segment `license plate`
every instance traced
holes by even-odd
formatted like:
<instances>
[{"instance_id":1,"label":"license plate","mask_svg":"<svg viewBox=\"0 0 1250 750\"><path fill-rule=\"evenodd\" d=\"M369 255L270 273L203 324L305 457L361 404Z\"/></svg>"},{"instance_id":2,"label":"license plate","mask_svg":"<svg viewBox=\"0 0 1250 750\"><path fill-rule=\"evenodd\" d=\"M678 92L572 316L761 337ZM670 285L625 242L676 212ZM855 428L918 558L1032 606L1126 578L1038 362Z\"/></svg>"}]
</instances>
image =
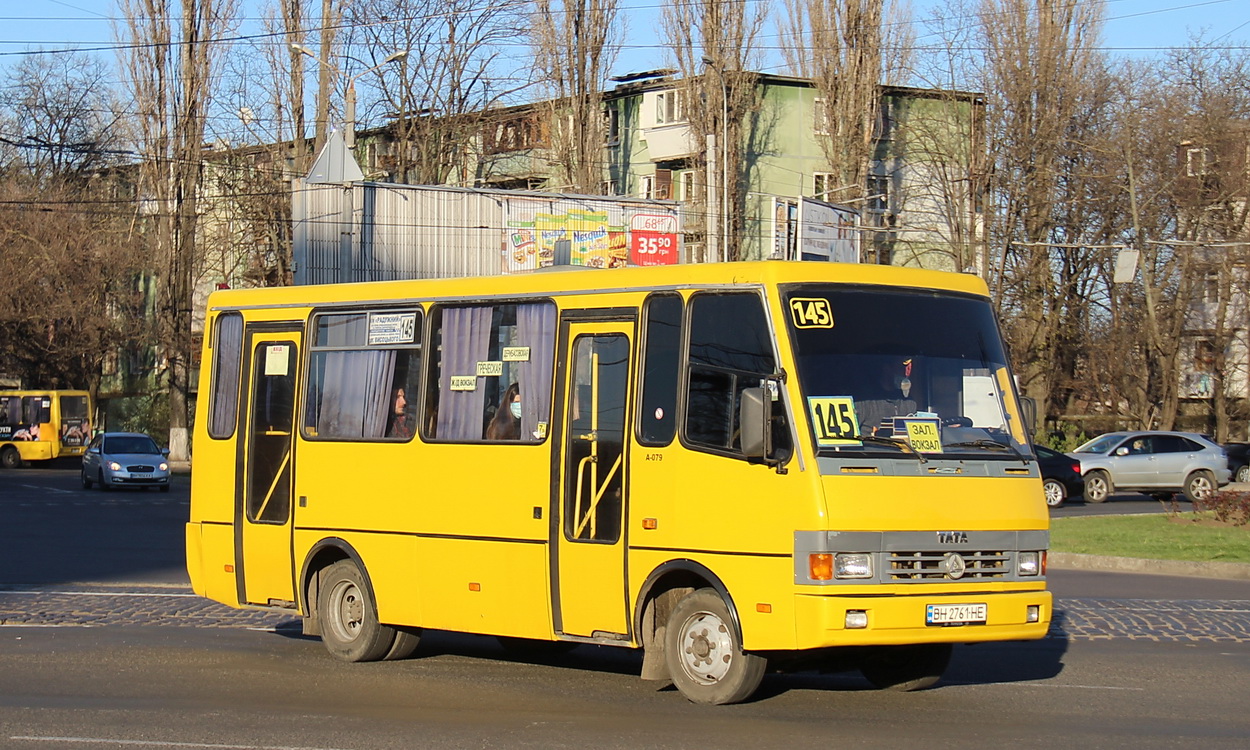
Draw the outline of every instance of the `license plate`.
<instances>
[{"instance_id":1,"label":"license plate","mask_svg":"<svg viewBox=\"0 0 1250 750\"><path fill-rule=\"evenodd\" d=\"M971 604L929 604L926 608L926 625L943 625L981 623L987 622L987 605L983 603L975 603Z\"/></svg>"},{"instance_id":2,"label":"license plate","mask_svg":"<svg viewBox=\"0 0 1250 750\"><path fill-rule=\"evenodd\" d=\"M154 474L148 473L132 473L130 476L135 479L143 479L152 478Z\"/></svg>"}]
</instances>

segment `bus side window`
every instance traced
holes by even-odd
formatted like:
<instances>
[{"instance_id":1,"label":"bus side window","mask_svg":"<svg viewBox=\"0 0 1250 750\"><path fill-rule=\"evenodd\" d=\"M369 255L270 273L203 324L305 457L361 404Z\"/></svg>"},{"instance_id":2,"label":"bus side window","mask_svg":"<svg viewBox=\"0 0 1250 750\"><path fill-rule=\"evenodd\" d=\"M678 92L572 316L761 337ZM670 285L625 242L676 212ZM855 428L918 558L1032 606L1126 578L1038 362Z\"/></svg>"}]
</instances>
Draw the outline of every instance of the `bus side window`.
<instances>
[{"instance_id":1,"label":"bus side window","mask_svg":"<svg viewBox=\"0 0 1250 750\"><path fill-rule=\"evenodd\" d=\"M436 306L431 313L431 359L426 388L427 413L422 425L427 438L465 442L543 442L549 431L556 332L556 307L549 301L468 306ZM500 411L511 408L504 400L520 390L520 418Z\"/></svg>"},{"instance_id":2,"label":"bus side window","mask_svg":"<svg viewBox=\"0 0 1250 750\"><path fill-rule=\"evenodd\" d=\"M224 439L233 436L237 419L241 365L243 350L243 317L237 313L223 313L216 319L216 334L213 340L213 367L208 435L216 439Z\"/></svg>"},{"instance_id":3,"label":"bus side window","mask_svg":"<svg viewBox=\"0 0 1250 750\"><path fill-rule=\"evenodd\" d=\"M303 434L309 440L410 440L414 434L416 395L419 391L422 315L418 309L322 313L314 316L314 337L310 347L309 367L304 387Z\"/></svg>"},{"instance_id":4,"label":"bus side window","mask_svg":"<svg viewBox=\"0 0 1250 750\"><path fill-rule=\"evenodd\" d=\"M645 305L645 314L638 438L640 443L649 446L664 446L671 442L676 432L676 419L681 353L680 347L682 311L682 298L676 293L662 293L650 296Z\"/></svg>"},{"instance_id":5,"label":"bus side window","mask_svg":"<svg viewBox=\"0 0 1250 750\"><path fill-rule=\"evenodd\" d=\"M738 426L740 400L742 389L761 386L762 379L777 372L771 333L760 297L752 293L701 293L692 296L689 308L688 375L684 437L692 445L731 455L741 454L741 439ZM778 420L784 420L785 409L778 403L772 411ZM788 435L788 429L781 431L784 421L774 421L774 428L783 435Z\"/></svg>"}]
</instances>

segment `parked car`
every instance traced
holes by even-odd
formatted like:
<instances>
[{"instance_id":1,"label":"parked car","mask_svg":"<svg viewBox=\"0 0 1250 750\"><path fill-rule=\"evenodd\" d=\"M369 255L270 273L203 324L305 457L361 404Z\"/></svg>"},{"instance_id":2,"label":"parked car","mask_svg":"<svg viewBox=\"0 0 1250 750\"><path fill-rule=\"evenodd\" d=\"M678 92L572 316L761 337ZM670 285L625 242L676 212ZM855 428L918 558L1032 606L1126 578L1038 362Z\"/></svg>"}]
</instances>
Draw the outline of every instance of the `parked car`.
<instances>
[{"instance_id":1,"label":"parked car","mask_svg":"<svg viewBox=\"0 0 1250 750\"><path fill-rule=\"evenodd\" d=\"M1067 499L1079 497L1084 493L1085 481L1081 474L1081 464L1077 459L1046 447L1035 445L1034 450L1037 456L1047 505L1052 508L1061 506Z\"/></svg>"},{"instance_id":2,"label":"parked car","mask_svg":"<svg viewBox=\"0 0 1250 750\"><path fill-rule=\"evenodd\" d=\"M1232 477L1232 481L1242 483L1250 482L1250 443L1227 443L1222 446L1228 457L1228 464Z\"/></svg>"},{"instance_id":3,"label":"parked car","mask_svg":"<svg viewBox=\"0 0 1250 750\"><path fill-rule=\"evenodd\" d=\"M103 491L118 486L158 487L165 492L169 491L170 473L167 457L169 451L158 447L151 437L143 433L107 432L97 436L92 440L83 456L81 478L83 487L89 489L97 482Z\"/></svg>"},{"instance_id":4,"label":"parked car","mask_svg":"<svg viewBox=\"0 0 1250 750\"><path fill-rule=\"evenodd\" d=\"M1136 491L1158 496L1182 492L1191 501L1202 498L1229 482L1230 474L1227 455L1222 447L1203 436L1192 433L1153 431L1127 431L1108 433L1089 441L1069 454L1080 461L1082 474L1085 480L1085 499L1095 503L1103 502L1116 491Z\"/></svg>"}]
</instances>

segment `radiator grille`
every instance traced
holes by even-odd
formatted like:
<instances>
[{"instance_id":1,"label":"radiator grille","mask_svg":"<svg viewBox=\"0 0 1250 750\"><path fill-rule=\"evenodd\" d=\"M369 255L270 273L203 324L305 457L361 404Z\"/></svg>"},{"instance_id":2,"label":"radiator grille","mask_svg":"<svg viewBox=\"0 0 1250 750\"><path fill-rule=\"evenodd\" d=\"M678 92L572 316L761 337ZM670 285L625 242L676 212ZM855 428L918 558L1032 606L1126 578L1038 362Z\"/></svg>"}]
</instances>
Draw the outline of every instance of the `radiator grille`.
<instances>
[{"instance_id":1,"label":"radiator grille","mask_svg":"<svg viewBox=\"0 0 1250 750\"><path fill-rule=\"evenodd\" d=\"M948 569L947 556L952 553L945 551L895 551L889 553L888 577L895 581L918 580L946 580ZM1010 559L1011 553L1003 551L967 551L961 550L957 552L966 566L959 580L998 578L1007 576L1010 570Z\"/></svg>"}]
</instances>

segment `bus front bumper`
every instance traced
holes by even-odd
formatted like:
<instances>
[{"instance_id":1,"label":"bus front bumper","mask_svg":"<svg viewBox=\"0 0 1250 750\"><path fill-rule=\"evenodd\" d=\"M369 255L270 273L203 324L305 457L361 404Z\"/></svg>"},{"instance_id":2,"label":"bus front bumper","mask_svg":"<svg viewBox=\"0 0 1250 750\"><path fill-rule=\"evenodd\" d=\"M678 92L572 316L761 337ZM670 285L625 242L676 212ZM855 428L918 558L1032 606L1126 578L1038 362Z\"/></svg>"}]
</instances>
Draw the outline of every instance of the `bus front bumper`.
<instances>
[{"instance_id":1,"label":"bus front bumper","mask_svg":"<svg viewBox=\"0 0 1250 750\"><path fill-rule=\"evenodd\" d=\"M891 645L946 642L957 643L1041 639L1048 633L1052 612L1052 594L1043 590L1022 592L944 593L874 596L796 595L796 638L801 649L841 646ZM943 618L954 619L952 623L929 623Z\"/></svg>"}]
</instances>

